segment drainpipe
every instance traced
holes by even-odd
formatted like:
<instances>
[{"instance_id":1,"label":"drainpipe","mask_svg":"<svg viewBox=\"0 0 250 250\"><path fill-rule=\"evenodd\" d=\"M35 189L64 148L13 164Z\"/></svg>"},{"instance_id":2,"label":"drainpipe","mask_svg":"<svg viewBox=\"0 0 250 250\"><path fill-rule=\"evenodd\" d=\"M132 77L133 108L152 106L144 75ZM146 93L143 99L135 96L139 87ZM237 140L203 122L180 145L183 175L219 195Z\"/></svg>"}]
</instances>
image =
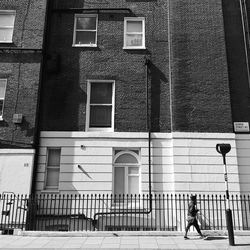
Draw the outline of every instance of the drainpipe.
<instances>
[{"instance_id":1,"label":"drainpipe","mask_svg":"<svg viewBox=\"0 0 250 250\"><path fill-rule=\"evenodd\" d=\"M245 51L246 63L248 79L249 87L250 85L250 79L249 62L249 52L248 48L250 40L249 33L248 17L247 13L246 4L245 0L239 0L240 4L240 8L242 23L243 34L244 42Z\"/></svg>"},{"instance_id":2,"label":"drainpipe","mask_svg":"<svg viewBox=\"0 0 250 250\"><path fill-rule=\"evenodd\" d=\"M96 217L102 215L107 215L124 214L122 215L129 214L150 214L152 211L152 203L151 176L151 121L149 113L149 69L151 62L149 58L145 56L146 76L145 80L146 90L146 128L148 132L148 162L149 170L148 168L149 174L149 210L147 211L135 211L131 212L127 211L123 211L105 212L95 213L93 219L85 217L88 219L92 220L92 225L95 226L97 222L97 221Z\"/></svg>"},{"instance_id":3,"label":"drainpipe","mask_svg":"<svg viewBox=\"0 0 250 250\"><path fill-rule=\"evenodd\" d=\"M149 106L149 70L151 62L149 58L147 57L145 57L146 75L146 113L147 123L148 139L148 165L149 183L149 187L150 205L150 213L152 210L152 192L151 187L152 189L151 172L151 121L149 111L150 113Z\"/></svg>"}]
</instances>

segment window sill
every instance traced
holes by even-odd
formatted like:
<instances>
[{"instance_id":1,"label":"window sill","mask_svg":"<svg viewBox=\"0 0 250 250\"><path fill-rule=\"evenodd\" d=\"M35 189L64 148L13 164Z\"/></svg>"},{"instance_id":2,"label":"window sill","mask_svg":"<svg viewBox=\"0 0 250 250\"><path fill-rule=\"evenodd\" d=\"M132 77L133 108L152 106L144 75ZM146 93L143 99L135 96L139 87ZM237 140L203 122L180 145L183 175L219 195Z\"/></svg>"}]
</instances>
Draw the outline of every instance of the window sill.
<instances>
[{"instance_id":1,"label":"window sill","mask_svg":"<svg viewBox=\"0 0 250 250\"><path fill-rule=\"evenodd\" d=\"M93 45L86 45L80 44L82 45L77 45L73 44L72 47L77 48L97 48L97 44Z\"/></svg>"},{"instance_id":2,"label":"window sill","mask_svg":"<svg viewBox=\"0 0 250 250\"><path fill-rule=\"evenodd\" d=\"M3 121L4 120L2 116L0 116L0 121Z\"/></svg>"},{"instance_id":3,"label":"window sill","mask_svg":"<svg viewBox=\"0 0 250 250\"><path fill-rule=\"evenodd\" d=\"M0 41L0 44L13 44L13 41Z\"/></svg>"},{"instance_id":4,"label":"window sill","mask_svg":"<svg viewBox=\"0 0 250 250\"><path fill-rule=\"evenodd\" d=\"M112 128L90 128L86 129L86 132L114 132L114 129Z\"/></svg>"},{"instance_id":5,"label":"window sill","mask_svg":"<svg viewBox=\"0 0 250 250\"><path fill-rule=\"evenodd\" d=\"M123 47L124 50L146 50L146 47Z\"/></svg>"}]
</instances>

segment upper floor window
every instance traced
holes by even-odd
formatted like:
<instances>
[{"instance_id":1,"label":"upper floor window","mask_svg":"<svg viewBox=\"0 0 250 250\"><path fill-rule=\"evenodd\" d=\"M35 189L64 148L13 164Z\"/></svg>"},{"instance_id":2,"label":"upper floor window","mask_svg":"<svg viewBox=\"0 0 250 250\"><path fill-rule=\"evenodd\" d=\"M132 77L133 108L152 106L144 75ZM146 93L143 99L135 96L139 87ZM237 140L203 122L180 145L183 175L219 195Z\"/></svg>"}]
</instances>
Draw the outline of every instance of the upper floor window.
<instances>
[{"instance_id":1,"label":"upper floor window","mask_svg":"<svg viewBox=\"0 0 250 250\"><path fill-rule=\"evenodd\" d=\"M60 166L61 149L59 148L48 148L47 151L47 159L46 174L46 178L45 185L46 189L58 190L59 184Z\"/></svg>"},{"instance_id":2,"label":"upper floor window","mask_svg":"<svg viewBox=\"0 0 250 250\"><path fill-rule=\"evenodd\" d=\"M4 10L0 10L0 43L12 43L13 32L14 28L14 23L15 19L16 11Z\"/></svg>"},{"instance_id":3,"label":"upper floor window","mask_svg":"<svg viewBox=\"0 0 250 250\"><path fill-rule=\"evenodd\" d=\"M145 18L141 17L126 17L124 20L124 49L145 49Z\"/></svg>"},{"instance_id":4,"label":"upper floor window","mask_svg":"<svg viewBox=\"0 0 250 250\"><path fill-rule=\"evenodd\" d=\"M75 16L74 25L74 29L73 46L77 46L96 47L97 45L97 24L98 20L97 15L89 14L76 14Z\"/></svg>"},{"instance_id":5,"label":"upper floor window","mask_svg":"<svg viewBox=\"0 0 250 250\"><path fill-rule=\"evenodd\" d=\"M88 81L87 107L86 122L86 130L97 131L113 131L114 127L114 81L97 80L95 81Z\"/></svg>"},{"instance_id":6,"label":"upper floor window","mask_svg":"<svg viewBox=\"0 0 250 250\"><path fill-rule=\"evenodd\" d=\"M3 118L3 111L4 105L5 95L7 83L7 79L0 79L0 120L4 119Z\"/></svg>"}]
</instances>

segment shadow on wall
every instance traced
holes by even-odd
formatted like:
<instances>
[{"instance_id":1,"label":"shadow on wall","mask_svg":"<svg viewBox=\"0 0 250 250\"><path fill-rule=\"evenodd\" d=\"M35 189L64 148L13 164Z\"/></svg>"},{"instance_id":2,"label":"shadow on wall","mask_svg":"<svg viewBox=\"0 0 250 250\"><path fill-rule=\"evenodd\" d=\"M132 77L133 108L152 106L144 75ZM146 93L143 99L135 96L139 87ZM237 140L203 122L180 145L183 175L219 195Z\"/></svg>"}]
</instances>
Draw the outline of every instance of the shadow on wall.
<instances>
[{"instance_id":1,"label":"shadow on wall","mask_svg":"<svg viewBox=\"0 0 250 250\"><path fill-rule=\"evenodd\" d=\"M49 17L48 24L49 28L48 32L46 61L45 62L42 91L41 96L41 130L54 131L73 131L84 130L85 123L84 120L85 113L86 93L85 94L86 85L81 84L80 74L79 70L81 69L80 60L81 49L76 48L72 48L74 17L73 13L69 15L54 13Z\"/></svg>"},{"instance_id":2,"label":"shadow on wall","mask_svg":"<svg viewBox=\"0 0 250 250\"><path fill-rule=\"evenodd\" d=\"M154 142L154 140L152 140L152 164L151 168L152 182L152 189L153 193L162 194L164 193L164 182L163 177L164 173L163 166L163 159L162 161L163 153L163 147L161 142L160 141Z\"/></svg>"},{"instance_id":3,"label":"shadow on wall","mask_svg":"<svg viewBox=\"0 0 250 250\"><path fill-rule=\"evenodd\" d=\"M86 103L86 94L79 85L79 80L70 80L66 79L59 82L50 83L54 86L50 86L50 91L47 92L46 102L44 102L45 109L44 112L45 119L44 126L45 130L61 130L78 131L79 129L78 121L79 111L79 107L81 103Z\"/></svg>"},{"instance_id":4,"label":"shadow on wall","mask_svg":"<svg viewBox=\"0 0 250 250\"><path fill-rule=\"evenodd\" d=\"M31 124L29 123L25 117L23 117L23 120L21 124L20 123L20 127L21 131L26 131L26 136L27 136L29 137L34 135L34 127L31 127Z\"/></svg>"},{"instance_id":5,"label":"shadow on wall","mask_svg":"<svg viewBox=\"0 0 250 250\"><path fill-rule=\"evenodd\" d=\"M151 131L153 132L157 132L161 131L162 126L161 121L161 88L162 82L167 82L166 75L153 64L150 65L151 77Z\"/></svg>"}]
</instances>

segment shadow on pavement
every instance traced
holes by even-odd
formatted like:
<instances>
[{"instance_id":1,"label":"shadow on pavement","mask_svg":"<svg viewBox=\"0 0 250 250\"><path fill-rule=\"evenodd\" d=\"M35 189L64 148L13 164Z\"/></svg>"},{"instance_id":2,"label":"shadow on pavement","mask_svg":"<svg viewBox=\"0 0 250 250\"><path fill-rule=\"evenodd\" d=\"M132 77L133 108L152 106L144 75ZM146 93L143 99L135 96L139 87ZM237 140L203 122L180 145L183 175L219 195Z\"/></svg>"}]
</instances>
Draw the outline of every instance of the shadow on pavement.
<instances>
[{"instance_id":1,"label":"shadow on pavement","mask_svg":"<svg viewBox=\"0 0 250 250\"><path fill-rule=\"evenodd\" d=\"M235 244L235 246L250 246L250 244Z\"/></svg>"},{"instance_id":2,"label":"shadow on pavement","mask_svg":"<svg viewBox=\"0 0 250 250\"><path fill-rule=\"evenodd\" d=\"M228 237L218 236L208 236L203 240L223 240L228 239Z\"/></svg>"}]
</instances>

